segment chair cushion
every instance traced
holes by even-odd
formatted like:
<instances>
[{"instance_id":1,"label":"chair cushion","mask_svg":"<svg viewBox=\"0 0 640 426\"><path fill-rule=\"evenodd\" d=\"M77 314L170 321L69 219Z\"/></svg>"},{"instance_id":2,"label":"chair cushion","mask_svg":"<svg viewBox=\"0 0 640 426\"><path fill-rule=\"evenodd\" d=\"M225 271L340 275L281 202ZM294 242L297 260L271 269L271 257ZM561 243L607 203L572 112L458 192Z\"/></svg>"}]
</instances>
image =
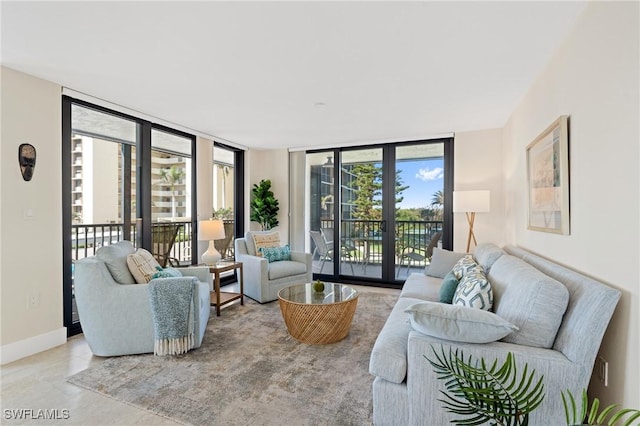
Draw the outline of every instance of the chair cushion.
<instances>
[{"instance_id":1,"label":"chair cushion","mask_svg":"<svg viewBox=\"0 0 640 426\"><path fill-rule=\"evenodd\" d=\"M274 280L282 278L296 275L305 274L307 270L306 264L301 262L291 261L284 260L284 261L273 262L269 264L268 275L269 280Z\"/></svg>"},{"instance_id":2,"label":"chair cushion","mask_svg":"<svg viewBox=\"0 0 640 426\"><path fill-rule=\"evenodd\" d=\"M127 262L130 271L137 283L141 284L148 283L153 277L156 272L158 272L158 268L162 269L162 268L150 252L141 248L134 253L127 255Z\"/></svg>"},{"instance_id":3,"label":"chair cushion","mask_svg":"<svg viewBox=\"0 0 640 426\"><path fill-rule=\"evenodd\" d=\"M422 302L409 306L405 310L409 315L409 320L413 329L426 335L458 342L477 343L486 343L496 341L517 330L516 326L489 311L474 309L458 305L451 305L433 302Z\"/></svg>"},{"instance_id":4,"label":"chair cushion","mask_svg":"<svg viewBox=\"0 0 640 426\"><path fill-rule=\"evenodd\" d=\"M278 232L266 231L250 231L245 233L245 237L247 249L247 254L254 256L262 256L259 249L262 247L280 247L280 241Z\"/></svg>"},{"instance_id":5,"label":"chair cushion","mask_svg":"<svg viewBox=\"0 0 640 426\"><path fill-rule=\"evenodd\" d=\"M115 244L101 247L96 252L96 258L105 263L114 280L120 284L135 284L136 280L131 273L127 264L127 256L135 251L133 244L129 241L124 240Z\"/></svg>"},{"instance_id":6,"label":"chair cushion","mask_svg":"<svg viewBox=\"0 0 640 426\"><path fill-rule=\"evenodd\" d=\"M447 273L451 271L454 266L465 254L450 251L442 249L436 247L434 248L432 257L429 265L425 269L425 274L429 276L443 278Z\"/></svg>"},{"instance_id":7,"label":"chair cushion","mask_svg":"<svg viewBox=\"0 0 640 426\"><path fill-rule=\"evenodd\" d=\"M287 245L280 247L261 247L259 251L261 252L262 257L266 258L269 263L274 262L287 260L291 260L290 247Z\"/></svg>"}]
</instances>

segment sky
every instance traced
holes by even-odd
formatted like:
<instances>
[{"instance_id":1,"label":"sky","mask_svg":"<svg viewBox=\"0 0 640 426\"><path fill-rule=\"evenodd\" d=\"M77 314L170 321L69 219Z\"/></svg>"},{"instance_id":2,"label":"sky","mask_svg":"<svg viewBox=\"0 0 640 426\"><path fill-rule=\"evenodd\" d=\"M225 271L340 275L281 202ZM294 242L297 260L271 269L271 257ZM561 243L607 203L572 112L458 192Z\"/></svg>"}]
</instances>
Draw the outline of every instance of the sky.
<instances>
[{"instance_id":1,"label":"sky","mask_svg":"<svg viewBox=\"0 0 640 426\"><path fill-rule=\"evenodd\" d=\"M404 199L399 208L417 208L430 206L433 194L439 190L443 190L444 174L444 162L442 158L436 158L427 160L416 160L400 162L397 165L397 169L402 171L400 175L405 186L410 186L402 194Z\"/></svg>"}]
</instances>

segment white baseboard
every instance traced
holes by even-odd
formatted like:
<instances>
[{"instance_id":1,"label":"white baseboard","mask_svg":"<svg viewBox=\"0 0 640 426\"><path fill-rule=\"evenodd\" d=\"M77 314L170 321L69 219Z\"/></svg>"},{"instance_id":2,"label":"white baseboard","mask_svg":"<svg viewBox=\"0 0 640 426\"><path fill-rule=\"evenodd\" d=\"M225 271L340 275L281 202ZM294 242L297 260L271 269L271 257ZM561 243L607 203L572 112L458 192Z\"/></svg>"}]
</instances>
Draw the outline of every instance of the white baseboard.
<instances>
[{"instance_id":1,"label":"white baseboard","mask_svg":"<svg viewBox=\"0 0 640 426\"><path fill-rule=\"evenodd\" d=\"M66 326L37 336L31 337L20 341L0 346L0 366L17 360L52 348L66 343L67 337L67 331Z\"/></svg>"}]
</instances>

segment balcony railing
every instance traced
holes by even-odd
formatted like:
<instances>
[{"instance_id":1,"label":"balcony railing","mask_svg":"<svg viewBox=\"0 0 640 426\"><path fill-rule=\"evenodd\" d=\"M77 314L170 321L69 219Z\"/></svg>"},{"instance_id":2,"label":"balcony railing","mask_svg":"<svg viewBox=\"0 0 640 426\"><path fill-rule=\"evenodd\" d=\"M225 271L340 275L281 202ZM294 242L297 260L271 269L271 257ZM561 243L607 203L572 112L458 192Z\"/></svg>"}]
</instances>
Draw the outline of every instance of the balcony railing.
<instances>
[{"instance_id":1,"label":"balcony railing","mask_svg":"<svg viewBox=\"0 0 640 426\"><path fill-rule=\"evenodd\" d=\"M368 264L380 264L382 260L382 221L358 220L341 220L341 241L345 246L358 248L367 259ZM443 221L406 221L400 220L395 222L395 254L397 263L402 252L406 247L426 248L434 235L443 230ZM333 228L333 220L321 220L321 228Z\"/></svg>"}]
</instances>

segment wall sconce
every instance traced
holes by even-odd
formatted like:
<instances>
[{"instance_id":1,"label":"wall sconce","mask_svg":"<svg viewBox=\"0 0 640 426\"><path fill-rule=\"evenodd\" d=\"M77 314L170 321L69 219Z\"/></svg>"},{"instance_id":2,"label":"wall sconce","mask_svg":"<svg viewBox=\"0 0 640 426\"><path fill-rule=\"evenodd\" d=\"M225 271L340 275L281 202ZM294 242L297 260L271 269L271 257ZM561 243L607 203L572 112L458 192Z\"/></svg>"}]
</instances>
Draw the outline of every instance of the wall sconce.
<instances>
[{"instance_id":1,"label":"wall sconce","mask_svg":"<svg viewBox=\"0 0 640 426\"><path fill-rule=\"evenodd\" d=\"M24 181L29 181L32 179L36 162L36 150L34 146L30 144L24 143L19 146L18 158L19 156L19 164Z\"/></svg>"}]
</instances>

